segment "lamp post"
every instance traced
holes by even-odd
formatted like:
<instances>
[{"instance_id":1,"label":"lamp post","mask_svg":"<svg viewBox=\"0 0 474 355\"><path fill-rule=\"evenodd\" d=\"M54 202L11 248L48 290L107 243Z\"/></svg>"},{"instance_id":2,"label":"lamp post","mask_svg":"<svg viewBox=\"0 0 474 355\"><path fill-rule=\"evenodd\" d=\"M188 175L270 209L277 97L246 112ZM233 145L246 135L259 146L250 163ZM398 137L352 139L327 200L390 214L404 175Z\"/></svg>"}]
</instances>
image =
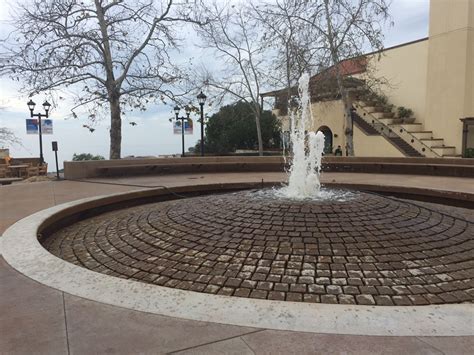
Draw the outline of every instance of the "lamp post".
<instances>
[{"instance_id":1,"label":"lamp post","mask_svg":"<svg viewBox=\"0 0 474 355\"><path fill-rule=\"evenodd\" d=\"M42 166L44 163L43 153L42 138L42 129L41 120L44 116L44 118L48 118L49 116L49 112L51 105L50 103L49 103L45 100L42 106L43 106L44 110L45 110L45 114L39 113L34 114L33 112L36 105L37 104L30 99L28 103L27 104L30 111L30 114L31 118L36 117L38 118L39 139L40 151L40 165Z\"/></svg>"},{"instance_id":2,"label":"lamp post","mask_svg":"<svg viewBox=\"0 0 474 355\"><path fill-rule=\"evenodd\" d=\"M190 107L188 106L185 107L186 117L182 116L183 117L179 117L180 106L175 106L174 108L176 121L177 120L181 120L181 124L182 142L182 157L185 157L184 135L184 120L189 120L190 115L191 111Z\"/></svg>"},{"instance_id":3,"label":"lamp post","mask_svg":"<svg viewBox=\"0 0 474 355\"><path fill-rule=\"evenodd\" d=\"M201 156L204 156L204 116L203 109L207 96L201 91L199 95L197 95L197 98L200 106L201 124L201 140L200 144L201 148Z\"/></svg>"}]
</instances>

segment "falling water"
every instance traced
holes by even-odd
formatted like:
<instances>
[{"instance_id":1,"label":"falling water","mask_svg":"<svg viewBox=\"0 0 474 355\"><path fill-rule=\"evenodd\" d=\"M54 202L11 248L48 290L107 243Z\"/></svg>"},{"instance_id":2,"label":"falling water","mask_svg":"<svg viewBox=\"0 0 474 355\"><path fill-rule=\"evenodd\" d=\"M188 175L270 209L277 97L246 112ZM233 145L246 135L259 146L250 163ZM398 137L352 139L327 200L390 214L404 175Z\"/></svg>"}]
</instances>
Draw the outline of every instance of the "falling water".
<instances>
[{"instance_id":1,"label":"falling water","mask_svg":"<svg viewBox=\"0 0 474 355\"><path fill-rule=\"evenodd\" d=\"M321 132L311 132L307 133L307 127L310 127L312 116L309 89L309 74L303 74L299 80L300 109L296 112L293 111L289 113L291 125L290 139L292 144L292 153L293 157L291 167L289 171L289 180L288 185L278 190L277 194L282 197L295 198L299 199L320 197L321 189L320 177L322 158L324 147L324 134Z\"/></svg>"}]
</instances>

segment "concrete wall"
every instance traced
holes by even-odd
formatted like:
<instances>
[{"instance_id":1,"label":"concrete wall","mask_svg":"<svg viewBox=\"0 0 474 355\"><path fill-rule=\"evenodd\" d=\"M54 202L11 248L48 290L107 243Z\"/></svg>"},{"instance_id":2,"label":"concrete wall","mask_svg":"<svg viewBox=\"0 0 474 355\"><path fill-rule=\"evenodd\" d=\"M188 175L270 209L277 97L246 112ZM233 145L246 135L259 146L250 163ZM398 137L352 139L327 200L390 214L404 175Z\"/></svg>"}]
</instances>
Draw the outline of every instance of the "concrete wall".
<instances>
[{"instance_id":1,"label":"concrete wall","mask_svg":"<svg viewBox=\"0 0 474 355\"><path fill-rule=\"evenodd\" d=\"M382 136L369 136L362 132L358 127L354 125L354 137L353 135L354 142L355 156L360 157L404 157L404 154L401 152L387 140Z\"/></svg>"},{"instance_id":2,"label":"concrete wall","mask_svg":"<svg viewBox=\"0 0 474 355\"><path fill-rule=\"evenodd\" d=\"M65 162L65 178L70 180L98 177L102 178L106 177L171 174L207 174L217 172L241 172L250 173L259 171L274 172L283 172L285 163L283 157L211 157L147 159L135 159ZM455 176L474 177L474 159L449 159L427 158L383 157L375 157L376 153L366 157L343 157L327 156L323 157L323 171L328 172L334 171L343 172L418 174L445 176ZM137 164L144 166L154 166L152 170L136 170ZM119 170L103 171L118 166ZM381 154L391 154L386 152L379 151L377 147L377 151ZM380 141L380 147L388 148Z\"/></svg>"},{"instance_id":3,"label":"concrete wall","mask_svg":"<svg viewBox=\"0 0 474 355\"><path fill-rule=\"evenodd\" d=\"M428 40L424 40L387 50L381 56L374 54L369 62L370 75L382 81L387 81L389 85L381 85L380 89L388 96L390 103L398 106L404 106L413 110L418 122L423 123L425 116L426 83L427 73ZM315 131L322 126L328 126L337 137L333 137L333 147L341 146L344 150L345 144L344 126L345 128L343 104L341 100L332 100L313 103L312 108L313 121L310 129ZM354 134L355 155L365 157L374 156L400 157L404 155L384 138L380 136L367 136L358 129ZM280 117L286 130L288 120L287 117ZM362 78L366 78L365 74L355 76Z\"/></svg>"},{"instance_id":4,"label":"concrete wall","mask_svg":"<svg viewBox=\"0 0 474 355\"><path fill-rule=\"evenodd\" d=\"M426 114L427 119L425 127L428 130L433 130L434 134L445 139L445 144L455 146L457 155L461 153L462 135L462 124L458 119L474 115L474 0L431 0L430 7L430 35L428 57L426 108Z\"/></svg>"},{"instance_id":5,"label":"concrete wall","mask_svg":"<svg viewBox=\"0 0 474 355\"><path fill-rule=\"evenodd\" d=\"M461 154L462 144L462 123L459 118L474 117L474 0L430 0L430 26L429 39L422 40L385 50L381 56L374 54L369 61L370 76L389 83L379 88L387 95L390 103L396 106L404 106L413 110L417 123L423 123L423 130L432 131L435 138L443 138L445 146L454 146L457 154ZM335 101L313 104L313 131L323 125L328 126L339 137L334 139L333 146L345 146L344 125L342 103ZM354 138L356 156L370 154L378 141L385 142L383 137L363 139L358 131L358 136ZM393 156L396 152L389 148L381 147L379 150ZM356 75L363 78L368 76L366 74Z\"/></svg>"},{"instance_id":6,"label":"concrete wall","mask_svg":"<svg viewBox=\"0 0 474 355\"><path fill-rule=\"evenodd\" d=\"M426 99L426 86L428 54L428 39L387 50L383 52L382 56L376 55L372 56L369 62L369 71L371 75L382 82L387 81L387 84L380 85L380 89L388 98L390 103L396 106L403 106L412 109L417 120L417 122L424 123L425 119Z\"/></svg>"},{"instance_id":7,"label":"concrete wall","mask_svg":"<svg viewBox=\"0 0 474 355\"><path fill-rule=\"evenodd\" d=\"M330 128L333 134L333 149L340 145L344 151L346 141L344 131L345 124L344 119L344 108L341 100L332 100L313 103L311 106L313 120L311 126L307 128L310 131L316 131L322 126L326 126ZM354 125L354 138L355 156L360 157L405 157L402 153L382 136L367 136ZM288 117L287 116L281 116L280 118L287 128Z\"/></svg>"},{"instance_id":8,"label":"concrete wall","mask_svg":"<svg viewBox=\"0 0 474 355\"><path fill-rule=\"evenodd\" d=\"M113 169L120 168L117 172L118 176L121 169L124 172L135 170L141 166L162 166L168 170L176 170L180 167L188 173L196 172L200 173L200 167L205 164L217 166L214 170L227 166L229 170L237 171L241 170L246 171L245 168L258 169L260 165L273 164L277 165L283 163L282 156L266 157L238 157L224 157L214 156L212 157L196 157L174 158L136 159L105 160L89 161L64 161L64 175L65 179L78 179L101 176L106 176L102 170L105 168ZM161 171L164 169L157 169Z\"/></svg>"},{"instance_id":9,"label":"concrete wall","mask_svg":"<svg viewBox=\"0 0 474 355\"><path fill-rule=\"evenodd\" d=\"M312 124L309 130L316 131L322 126L326 126L333 132L333 150L339 145L344 149L345 145L344 124L344 108L341 100L334 100L332 101L325 101L314 103L311 106L313 119Z\"/></svg>"},{"instance_id":10,"label":"concrete wall","mask_svg":"<svg viewBox=\"0 0 474 355\"><path fill-rule=\"evenodd\" d=\"M426 83L427 73L428 40L424 40L387 50L381 56L373 55L369 62L370 76L388 84L379 87L389 99L389 102L397 106L404 106L413 110L418 122L423 123L425 116ZM343 104L340 100L316 102L312 104L313 123L311 128L314 132L321 126L328 126L337 137L333 137L333 148L339 145L344 149L346 141L344 131L345 126ZM403 154L382 136L367 136L355 127L354 140L355 156L368 157L374 156L403 157ZM365 74L355 76L368 79Z\"/></svg>"}]
</instances>

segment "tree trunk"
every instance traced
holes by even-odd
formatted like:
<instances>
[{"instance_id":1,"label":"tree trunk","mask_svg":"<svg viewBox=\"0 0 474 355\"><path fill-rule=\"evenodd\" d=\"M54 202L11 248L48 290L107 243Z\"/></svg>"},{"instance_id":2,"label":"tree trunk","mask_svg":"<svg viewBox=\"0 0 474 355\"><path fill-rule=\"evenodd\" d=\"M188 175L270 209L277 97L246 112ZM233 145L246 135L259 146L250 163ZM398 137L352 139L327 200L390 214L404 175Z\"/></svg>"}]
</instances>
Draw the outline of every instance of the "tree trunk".
<instances>
[{"instance_id":1,"label":"tree trunk","mask_svg":"<svg viewBox=\"0 0 474 355\"><path fill-rule=\"evenodd\" d=\"M352 156L354 155L353 132L353 125L351 108L352 107L347 90L345 89L343 79L340 68L340 59L338 50L335 46L335 39L332 26L331 15L329 9L329 0L324 0L325 8L325 13L328 29L327 36L331 56L334 67L336 70L336 79L338 88L344 107L345 134L347 155Z\"/></svg>"},{"instance_id":2,"label":"tree trunk","mask_svg":"<svg viewBox=\"0 0 474 355\"><path fill-rule=\"evenodd\" d=\"M111 120L110 135L110 148L109 159L121 159L121 121L120 98L120 84L117 85L114 74L112 56L106 19L105 18L105 11L101 0L95 0L96 11L102 37L103 44L104 68L107 76L106 85L110 107Z\"/></svg>"},{"instance_id":3,"label":"tree trunk","mask_svg":"<svg viewBox=\"0 0 474 355\"><path fill-rule=\"evenodd\" d=\"M110 156L109 154L110 159L121 159L121 142L122 138L121 131L121 117L120 102L119 98L113 97L110 101L111 122L110 133Z\"/></svg>"},{"instance_id":4,"label":"tree trunk","mask_svg":"<svg viewBox=\"0 0 474 355\"><path fill-rule=\"evenodd\" d=\"M256 121L257 135L259 151L259 156L263 156L263 145L261 127L261 119L260 121L261 115L261 108L259 107L257 107L257 112L255 116Z\"/></svg>"},{"instance_id":5,"label":"tree trunk","mask_svg":"<svg viewBox=\"0 0 474 355\"><path fill-rule=\"evenodd\" d=\"M343 100L344 105L345 119L345 131L346 145L347 155L350 156L354 156L353 132L352 108L349 102L349 98L345 98L347 99Z\"/></svg>"}]
</instances>

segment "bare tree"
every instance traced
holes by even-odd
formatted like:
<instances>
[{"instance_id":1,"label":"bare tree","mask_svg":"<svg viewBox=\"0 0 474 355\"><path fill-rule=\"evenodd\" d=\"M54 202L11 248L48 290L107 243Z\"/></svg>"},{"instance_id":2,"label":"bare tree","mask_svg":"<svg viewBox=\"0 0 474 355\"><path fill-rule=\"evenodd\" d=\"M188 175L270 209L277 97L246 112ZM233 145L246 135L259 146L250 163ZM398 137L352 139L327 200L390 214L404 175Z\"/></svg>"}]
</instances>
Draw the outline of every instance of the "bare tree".
<instances>
[{"instance_id":1,"label":"bare tree","mask_svg":"<svg viewBox=\"0 0 474 355\"><path fill-rule=\"evenodd\" d=\"M305 9L306 4L300 0L277 0L257 5L251 4L252 15L261 23L264 30L261 39L262 46L273 49L275 59L272 65L272 69L268 74L272 80L274 85L284 85L287 89L288 100L290 100L292 88L296 85L298 80L305 71L310 74L313 70L318 68L318 55L321 54L317 46L318 42L316 39L319 34L310 26L305 22L294 19Z\"/></svg>"},{"instance_id":2,"label":"bare tree","mask_svg":"<svg viewBox=\"0 0 474 355\"><path fill-rule=\"evenodd\" d=\"M121 155L121 140L122 116L126 109L144 109L149 100L173 98L171 86L182 78L180 71L170 60L170 52L179 45L173 28L182 21L198 22L191 7L173 5L173 0L136 0L132 1L118 0L33 0L19 5L13 24L16 29L2 44L3 52L0 56L4 63L0 67L0 74L8 74L24 84L23 90L31 94L73 88L79 90L73 110L73 116L77 107L87 107L93 118L102 109L110 113L110 159L118 159Z\"/></svg>"},{"instance_id":3,"label":"bare tree","mask_svg":"<svg viewBox=\"0 0 474 355\"><path fill-rule=\"evenodd\" d=\"M5 127L0 127L0 145L11 144L19 144L20 142L19 140L13 132L13 131Z\"/></svg>"},{"instance_id":4,"label":"bare tree","mask_svg":"<svg viewBox=\"0 0 474 355\"><path fill-rule=\"evenodd\" d=\"M8 144L19 144L21 143L19 139L14 133L12 130L5 127L0 127L0 146L2 146ZM5 109L5 107L1 106L0 107L0 111L6 110Z\"/></svg>"},{"instance_id":5,"label":"bare tree","mask_svg":"<svg viewBox=\"0 0 474 355\"><path fill-rule=\"evenodd\" d=\"M250 104L255 118L258 142L259 156L263 156L263 145L260 119L262 114L262 106L259 98L266 71L265 50L260 46L258 22L253 19L245 7L227 5L220 7L215 3L206 10L212 19L207 26L198 27L198 33L204 42L204 47L212 49L223 64L222 70L205 68L199 75L201 81L210 88L215 90L215 99L221 101L226 97L232 97Z\"/></svg>"},{"instance_id":6,"label":"bare tree","mask_svg":"<svg viewBox=\"0 0 474 355\"><path fill-rule=\"evenodd\" d=\"M383 41L382 25L390 18L388 10L389 6L389 0L315 0L307 1L305 10L294 18L303 21L316 29L319 33L322 40L321 45L326 48L333 67L339 93L344 104L346 148L350 156L354 155L353 134L353 128L350 98L344 85L342 68L340 64L343 60L360 56L366 50L381 50L383 46Z\"/></svg>"}]
</instances>

